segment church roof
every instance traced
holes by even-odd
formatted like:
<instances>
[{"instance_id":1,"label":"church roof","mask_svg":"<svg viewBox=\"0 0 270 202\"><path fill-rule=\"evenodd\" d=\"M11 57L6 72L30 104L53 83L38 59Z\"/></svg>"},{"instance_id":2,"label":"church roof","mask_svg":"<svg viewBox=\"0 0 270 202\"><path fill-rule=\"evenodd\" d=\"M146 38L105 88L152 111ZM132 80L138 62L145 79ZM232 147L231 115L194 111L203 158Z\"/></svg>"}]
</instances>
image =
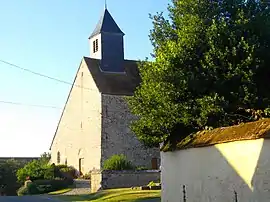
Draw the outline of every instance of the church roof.
<instances>
[{"instance_id":1,"label":"church roof","mask_svg":"<svg viewBox=\"0 0 270 202\"><path fill-rule=\"evenodd\" d=\"M117 95L133 95L135 88L139 85L141 81L138 68L137 65L137 61L128 60L124 60L123 64L124 66L125 73L112 73L102 72L99 65L100 64L100 60L84 57L84 59L93 78L99 91L104 94Z\"/></svg>"},{"instance_id":2,"label":"church roof","mask_svg":"<svg viewBox=\"0 0 270 202\"><path fill-rule=\"evenodd\" d=\"M118 26L111 15L107 9L105 9L105 10L92 34L91 34L89 38L90 38L102 32L113 33L117 34L121 34L124 35L124 34Z\"/></svg>"}]
</instances>

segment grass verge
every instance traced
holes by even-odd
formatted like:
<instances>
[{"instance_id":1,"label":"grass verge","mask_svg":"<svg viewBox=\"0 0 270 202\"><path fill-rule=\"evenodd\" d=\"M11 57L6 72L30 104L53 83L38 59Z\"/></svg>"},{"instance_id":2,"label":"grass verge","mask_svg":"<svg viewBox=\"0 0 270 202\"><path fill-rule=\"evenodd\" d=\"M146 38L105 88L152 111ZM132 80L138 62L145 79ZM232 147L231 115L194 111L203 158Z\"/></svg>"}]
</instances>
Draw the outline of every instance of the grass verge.
<instances>
[{"instance_id":1,"label":"grass verge","mask_svg":"<svg viewBox=\"0 0 270 202\"><path fill-rule=\"evenodd\" d=\"M50 195L58 195L63 194L72 190L71 188L67 188L65 189L64 189L52 192L48 193Z\"/></svg>"},{"instance_id":2,"label":"grass verge","mask_svg":"<svg viewBox=\"0 0 270 202\"><path fill-rule=\"evenodd\" d=\"M89 194L85 195L81 195L67 196L68 195L57 196L57 198L63 201L71 201L78 202L82 201L87 202L87 201L96 202L100 202L104 201L109 202L120 202L118 201L125 202L160 202L160 190L143 190L145 191L139 190L132 190L130 188L126 189L113 189L101 191L97 193Z\"/></svg>"}]
</instances>

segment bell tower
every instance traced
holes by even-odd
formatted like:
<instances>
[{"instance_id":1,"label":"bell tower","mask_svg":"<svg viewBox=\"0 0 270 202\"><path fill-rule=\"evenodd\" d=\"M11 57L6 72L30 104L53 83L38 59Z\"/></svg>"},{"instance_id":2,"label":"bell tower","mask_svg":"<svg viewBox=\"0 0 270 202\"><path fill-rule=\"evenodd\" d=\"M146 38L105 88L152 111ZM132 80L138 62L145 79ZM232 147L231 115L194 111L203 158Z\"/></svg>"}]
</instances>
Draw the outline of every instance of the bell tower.
<instances>
[{"instance_id":1,"label":"bell tower","mask_svg":"<svg viewBox=\"0 0 270 202\"><path fill-rule=\"evenodd\" d=\"M92 34L91 34L89 38L90 46L90 58L99 59L100 61L100 67L101 71L105 72L118 73L124 73L124 64L123 66L124 58L124 34L118 26L109 12L106 7L102 15Z\"/></svg>"}]
</instances>

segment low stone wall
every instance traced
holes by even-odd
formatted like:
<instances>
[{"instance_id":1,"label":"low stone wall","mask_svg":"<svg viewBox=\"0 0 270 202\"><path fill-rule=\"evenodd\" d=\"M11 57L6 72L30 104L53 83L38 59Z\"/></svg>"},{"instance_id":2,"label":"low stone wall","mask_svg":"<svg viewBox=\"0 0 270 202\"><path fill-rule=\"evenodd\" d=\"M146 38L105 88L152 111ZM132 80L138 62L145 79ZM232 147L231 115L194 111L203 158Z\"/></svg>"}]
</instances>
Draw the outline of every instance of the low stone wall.
<instances>
[{"instance_id":1,"label":"low stone wall","mask_svg":"<svg viewBox=\"0 0 270 202\"><path fill-rule=\"evenodd\" d=\"M8 160L14 160L24 164L28 164L26 163L33 161L33 160L37 160L40 158L38 157L0 157L0 163L6 162Z\"/></svg>"},{"instance_id":2,"label":"low stone wall","mask_svg":"<svg viewBox=\"0 0 270 202\"><path fill-rule=\"evenodd\" d=\"M75 179L74 182L76 186L76 188L90 188L90 180L80 179Z\"/></svg>"},{"instance_id":3,"label":"low stone wall","mask_svg":"<svg viewBox=\"0 0 270 202\"><path fill-rule=\"evenodd\" d=\"M157 182L160 181L160 170L145 170L143 171L92 171L91 174L91 193L96 192L103 189L118 188L125 188L138 186L142 186L146 185L151 181Z\"/></svg>"}]
</instances>

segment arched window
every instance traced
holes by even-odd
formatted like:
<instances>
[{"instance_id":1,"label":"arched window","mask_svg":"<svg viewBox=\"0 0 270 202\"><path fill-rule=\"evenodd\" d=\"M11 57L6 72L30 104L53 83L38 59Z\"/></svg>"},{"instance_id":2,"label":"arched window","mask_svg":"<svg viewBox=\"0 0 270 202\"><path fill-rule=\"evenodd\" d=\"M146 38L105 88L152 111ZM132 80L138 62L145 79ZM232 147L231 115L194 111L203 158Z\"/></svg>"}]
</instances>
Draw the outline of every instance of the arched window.
<instances>
[{"instance_id":1,"label":"arched window","mask_svg":"<svg viewBox=\"0 0 270 202\"><path fill-rule=\"evenodd\" d=\"M58 150L57 155L57 163L60 164L60 159L61 161L60 156L60 152Z\"/></svg>"}]
</instances>

